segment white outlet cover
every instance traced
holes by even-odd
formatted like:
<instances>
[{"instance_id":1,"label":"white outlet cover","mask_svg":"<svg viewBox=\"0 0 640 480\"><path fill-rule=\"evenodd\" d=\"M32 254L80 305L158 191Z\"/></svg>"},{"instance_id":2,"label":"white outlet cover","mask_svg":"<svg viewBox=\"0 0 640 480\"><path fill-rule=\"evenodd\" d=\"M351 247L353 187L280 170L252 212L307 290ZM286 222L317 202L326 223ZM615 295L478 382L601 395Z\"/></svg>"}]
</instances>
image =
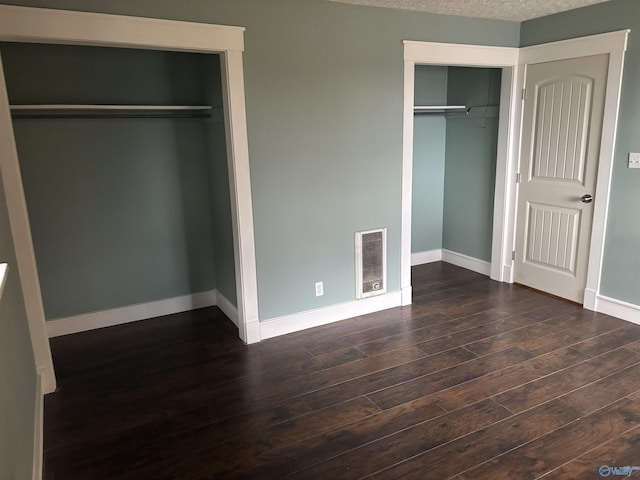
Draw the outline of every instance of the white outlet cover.
<instances>
[{"instance_id":1,"label":"white outlet cover","mask_svg":"<svg viewBox=\"0 0 640 480\"><path fill-rule=\"evenodd\" d=\"M635 153L631 152L633 153L629 153L628 166L628 168L640 168L640 153Z\"/></svg>"}]
</instances>

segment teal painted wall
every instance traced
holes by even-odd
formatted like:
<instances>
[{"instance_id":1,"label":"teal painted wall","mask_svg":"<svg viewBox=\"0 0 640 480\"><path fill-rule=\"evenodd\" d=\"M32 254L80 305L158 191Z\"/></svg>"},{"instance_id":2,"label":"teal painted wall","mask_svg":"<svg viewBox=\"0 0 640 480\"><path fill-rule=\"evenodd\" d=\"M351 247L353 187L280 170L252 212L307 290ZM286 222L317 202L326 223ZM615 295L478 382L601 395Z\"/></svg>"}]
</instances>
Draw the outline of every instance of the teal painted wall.
<instances>
[{"instance_id":1,"label":"teal painted wall","mask_svg":"<svg viewBox=\"0 0 640 480\"><path fill-rule=\"evenodd\" d=\"M495 174L497 153L498 118L497 114L500 95L500 83L501 69L496 69L449 67L447 95L449 105L465 105L473 108L468 115L447 115L446 128L446 152L444 186L443 248L458 253L489 262L491 258L493 215L495 188ZM476 108L491 106L494 108Z\"/></svg>"},{"instance_id":2,"label":"teal painted wall","mask_svg":"<svg viewBox=\"0 0 640 480\"><path fill-rule=\"evenodd\" d=\"M224 121L220 119L221 115L216 115L213 120L204 121L209 177L209 190L213 223L212 228L215 270L215 282L217 291L233 304L237 305L232 221L231 214L230 189ZM221 110L223 105L221 80L220 59L217 55L206 55L201 58L203 66L204 98L207 104Z\"/></svg>"},{"instance_id":3,"label":"teal painted wall","mask_svg":"<svg viewBox=\"0 0 640 480\"><path fill-rule=\"evenodd\" d=\"M412 253L429 251L442 248L445 156L446 128L445 116L439 115L418 115L414 116L413 192L412 201ZM447 101L447 67L418 65L415 71L415 87L414 97L416 105L445 105Z\"/></svg>"},{"instance_id":4,"label":"teal painted wall","mask_svg":"<svg viewBox=\"0 0 640 480\"><path fill-rule=\"evenodd\" d=\"M7 280L0 302L0 478L9 480L28 479L32 478L32 466L34 447L33 435L35 424L34 416L36 393L36 370L22 293L19 280L14 249L6 206L3 185L0 176L0 263L9 263L9 270Z\"/></svg>"},{"instance_id":5,"label":"teal painted wall","mask_svg":"<svg viewBox=\"0 0 640 480\"><path fill-rule=\"evenodd\" d=\"M640 242L640 222L637 215L640 210L640 170L631 170L627 168L628 152L640 152L640 35L640 3L636 0L615 0L596 5L523 23L521 41L522 46L630 28L629 44L625 64L618 132L613 169L609 213L606 235L604 263L601 281L601 294L640 306L640 256L636 247Z\"/></svg>"},{"instance_id":6,"label":"teal painted wall","mask_svg":"<svg viewBox=\"0 0 640 480\"><path fill-rule=\"evenodd\" d=\"M400 243L402 155L403 39L513 46L519 43L519 24L341 4L319 0L180 0L111 0L21 0L2 3L123 14L246 26L244 64L256 249L260 319L265 319L353 300L355 296L354 235L356 231L387 226L389 291L400 289ZM315 297L314 282L324 280L325 296Z\"/></svg>"},{"instance_id":7,"label":"teal painted wall","mask_svg":"<svg viewBox=\"0 0 640 480\"><path fill-rule=\"evenodd\" d=\"M210 202L205 127L200 119L117 119L16 119L14 126L47 319L57 318L179 296L215 288L213 227L215 223ZM82 47L4 44L2 50L11 103L122 103L145 104L201 104L203 99L201 55Z\"/></svg>"}]
</instances>

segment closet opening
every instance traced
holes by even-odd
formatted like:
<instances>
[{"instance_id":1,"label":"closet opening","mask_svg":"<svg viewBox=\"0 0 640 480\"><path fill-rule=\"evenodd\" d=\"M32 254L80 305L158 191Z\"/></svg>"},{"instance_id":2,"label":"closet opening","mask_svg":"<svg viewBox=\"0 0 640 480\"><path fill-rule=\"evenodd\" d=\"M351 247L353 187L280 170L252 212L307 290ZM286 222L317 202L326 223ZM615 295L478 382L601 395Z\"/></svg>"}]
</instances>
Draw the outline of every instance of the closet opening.
<instances>
[{"instance_id":1,"label":"closet opening","mask_svg":"<svg viewBox=\"0 0 640 480\"><path fill-rule=\"evenodd\" d=\"M237 304L231 203L224 118L220 55L89 46L41 44L7 43L0 44L13 125L49 336L53 336L139 319L131 309L146 304L150 312L163 307L167 312L220 304L237 323Z\"/></svg>"},{"instance_id":2,"label":"closet opening","mask_svg":"<svg viewBox=\"0 0 640 480\"><path fill-rule=\"evenodd\" d=\"M412 212L411 227L411 264L415 265L442 260L489 276L491 271L493 224L497 161L502 68L444 66L440 65L415 65L414 85Z\"/></svg>"},{"instance_id":3,"label":"closet opening","mask_svg":"<svg viewBox=\"0 0 640 480\"><path fill-rule=\"evenodd\" d=\"M243 71L244 27L231 26L115 15L1 5L0 14L4 21L0 27L0 42L72 46L103 47L118 51L137 50L153 52L200 54L219 57L220 77L218 81L222 91L222 110L218 111L224 119L224 130L230 198L236 305L225 304L223 309L237 325L240 339L247 343L260 341L252 204ZM38 373L42 379L43 393L54 391L56 384L47 333L44 308L38 271L13 126L12 111L7 93L4 71L0 68L0 170L9 218L26 315ZM95 312L91 314L67 317L72 323L80 317L85 327L90 319L93 328L192 309L197 303L212 303L213 295L192 294ZM189 273L187 282L191 285L197 283L199 274ZM168 117L177 113L174 108L161 108ZM194 147L188 142L182 142L180 148L189 151ZM160 179L154 170L150 170L152 177L144 182ZM176 73L165 71L162 78L169 78ZM160 159L168 154L163 151L155 151ZM63 111L56 106L52 111L57 116ZM43 73L36 69L35 78L43 77ZM135 103L145 111L149 105ZM39 118L35 122L46 122L52 119ZM160 116L154 105L152 116ZM25 82L32 85L34 79L28 78ZM185 199L194 192L185 191ZM116 119L94 119L103 122ZM134 121L150 120L135 117ZM178 110L186 115L182 105ZM214 298L221 308L220 298ZM111 232L105 230L103 235L108 236ZM194 251L187 250L189 258ZM96 145L85 147L94 150Z\"/></svg>"},{"instance_id":4,"label":"closet opening","mask_svg":"<svg viewBox=\"0 0 640 480\"><path fill-rule=\"evenodd\" d=\"M401 273L402 305L412 304L411 270L412 264L443 260L460 264L464 267L490 274L492 280L512 282L511 261L515 179L514 159L518 157L518 139L520 110L518 85L521 80L522 70L519 66L519 49L513 48L409 41L404 40L404 67L402 200ZM414 137L414 123L423 121L416 113L416 94L423 95L419 102L433 101L448 107L456 107L453 112L448 109L440 113L461 115L465 118L444 117L430 134L436 138L436 153L442 158L450 157L449 178L441 160L435 163L440 180L435 194L422 202L436 215L431 217L435 230L422 226L423 232L412 236L412 223L425 216L425 211L414 214L414 185L419 186L419 178L414 183L414 146L424 150L431 147L417 144L422 140ZM469 240L460 237L470 229L452 215L462 210L464 219L474 209L476 200L461 189L469 173L480 164L465 164L465 159L475 156L481 145L484 150L493 140L493 136L485 135L497 122L496 158L486 157L493 165L482 169L484 191L491 190L486 182L494 182L493 196L485 196L484 207L471 220L478 230L472 234L485 236ZM447 151L451 139L459 136L464 139ZM432 83L438 87L432 89L421 87L422 82ZM493 198L493 212L488 214L489 204ZM490 248L490 265L484 258ZM491 230L490 243L486 236L486 228ZM479 189L480 181L472 185ZM448 206L445 220L445 200ZM447 130L451 131L447 142ZM445 182L448 190L445 198ZM446 248L464 250L458 252ZM469 148L475 143L478 148ZM489 219L476 218L482 215ZM479 138L470 141L480 133Z\"/></svg>"}]
</instances>

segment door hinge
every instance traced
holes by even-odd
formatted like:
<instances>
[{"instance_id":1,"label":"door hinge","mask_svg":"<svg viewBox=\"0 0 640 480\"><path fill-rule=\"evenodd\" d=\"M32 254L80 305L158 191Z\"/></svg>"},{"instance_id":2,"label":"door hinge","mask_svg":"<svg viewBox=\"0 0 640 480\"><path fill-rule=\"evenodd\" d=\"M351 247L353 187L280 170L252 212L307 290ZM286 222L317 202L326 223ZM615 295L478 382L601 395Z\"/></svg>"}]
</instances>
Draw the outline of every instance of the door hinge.
<instances>
[{"instance_id":1,"label":"door hinge","mask_svg":"<svg viewBox=\"0 0 640 480\"><path fill-rule=\"evenodd\" d=\"M515 261L516 259L516 252L514 251L512 251L512 260Z\"/></svg>"},{"instance_id":2,"label":"door hinge","mask_svg":"<svg viewBox=\"0 0 640 480\"><path fill-rule=\"evenodd\" d=\"M526 88L523 88L522 91L522 99L523 101L526 100L526 92L527 94Z\"/></svg>"},{"instance_id":3,"label":"door hinge","mask_svg":"<svg viewBox=\"0 0 640 480\"><path fill-rule=\"evenodd\" d=\"M516 175L516 183L519 184L521 183L521 175L522 174L518 173Z\"/></svg>"}]
</instances>

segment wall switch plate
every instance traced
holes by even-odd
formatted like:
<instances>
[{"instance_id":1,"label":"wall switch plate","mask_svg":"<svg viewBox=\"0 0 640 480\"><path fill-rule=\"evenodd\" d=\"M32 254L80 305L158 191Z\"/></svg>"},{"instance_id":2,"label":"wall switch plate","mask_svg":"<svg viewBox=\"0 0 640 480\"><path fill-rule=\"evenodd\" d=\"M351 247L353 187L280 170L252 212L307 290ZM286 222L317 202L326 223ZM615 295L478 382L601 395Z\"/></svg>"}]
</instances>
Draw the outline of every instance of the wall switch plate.
<instances>
[{"instance_id":1,"label":"wall switch plate","mask_svg":"<svg viewBox=\"0 0 640 480\"><path fill-rule=\"evenodd\" d=\"M316 297L323 296L324 292L323 291L323 282L316 282L315 285L315 291Z\"/></svg>"},{"instance_id":2,"label":"wall switch plate","mask_svg":"<svg viewBox=\"0 0 640 480\"><path fill-rule=\"evenodd\" d=\"M628 168L640 168L640 153L629 153Z\"/></svg>"}]
</instances>

